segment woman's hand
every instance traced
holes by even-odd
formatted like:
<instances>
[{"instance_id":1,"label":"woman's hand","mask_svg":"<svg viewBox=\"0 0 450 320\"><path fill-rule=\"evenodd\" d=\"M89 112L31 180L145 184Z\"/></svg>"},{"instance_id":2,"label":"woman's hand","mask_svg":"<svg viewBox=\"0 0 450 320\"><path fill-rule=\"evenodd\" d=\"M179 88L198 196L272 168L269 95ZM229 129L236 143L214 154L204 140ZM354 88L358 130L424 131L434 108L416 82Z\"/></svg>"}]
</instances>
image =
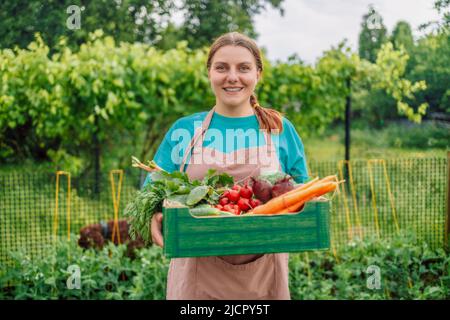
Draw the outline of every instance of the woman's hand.
<instances>
[{"instance_id":1,"label":"woman's hand","mask_svg":"<svg viewBox=\"0 0 450 320\"><path fill-rule=\"evenodd\" d=\"M161 212L158 212L153 215L151 222L151 228L152 242L162 248L164 244L163 245L162 226L162 222L163 216Z\"/></svg>"}]
</instances>

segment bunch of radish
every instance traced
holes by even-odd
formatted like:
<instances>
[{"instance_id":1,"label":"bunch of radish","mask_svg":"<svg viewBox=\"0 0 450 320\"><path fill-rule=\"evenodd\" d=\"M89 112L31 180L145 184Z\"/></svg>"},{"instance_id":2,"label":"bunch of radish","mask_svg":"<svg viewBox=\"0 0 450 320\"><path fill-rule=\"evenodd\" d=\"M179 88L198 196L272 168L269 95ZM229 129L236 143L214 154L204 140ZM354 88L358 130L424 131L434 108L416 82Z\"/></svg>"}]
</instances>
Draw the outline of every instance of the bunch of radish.
<instances>
[{"instance_id":1,"label":"bunch of radish","mask_svg":"<svg viewBox=\"0 0 450 320\"><path fill-rule=\"evenodd\" d=\"M261 201L253 197L254 196L252 188L246 184L243 186L235 185L230 189L226 190L221 196L218 203L215 207L222 211L226 211L232 213L236 215L241 215L254 208L261 205Z\"/></svg>"}]
</instances>

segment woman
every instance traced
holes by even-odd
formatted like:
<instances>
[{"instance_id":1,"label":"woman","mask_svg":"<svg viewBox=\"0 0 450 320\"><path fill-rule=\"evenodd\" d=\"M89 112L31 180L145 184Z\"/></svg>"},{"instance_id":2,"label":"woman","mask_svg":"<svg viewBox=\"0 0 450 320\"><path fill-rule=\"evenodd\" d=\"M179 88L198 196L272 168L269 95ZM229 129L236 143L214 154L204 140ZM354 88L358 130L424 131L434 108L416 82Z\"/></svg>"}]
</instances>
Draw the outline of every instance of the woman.
<instances>
[{"instance_id":1,"label":"woman","mask_svg":"<svg viewBox=\"0 0 450 320\"><path fill-rule=\"evenodd\" d=\"M239 33L233 32L222 35L212 44L207 61L208 76L216 99L216 105L208 112L197 113L180 119L170 128L156 154L154 160L158 166L167 171L172 172L176 170L185 171L191 179L201 179L210 168L232 175L236 180L243 181L250 176L257 176L264 170L285 172L293 176L297 182L303 182L308 179L305 156L302 142L291 123L274 110L261 107L258 102L253 90L262 76L263 66L260 52L254 41ZM171 259L167 283L167 299L290 299L288 280L288 253L258 255L240 255L217 257L179 258ZM163 247L162 229L162 213L157 213L152 217L151 228L153 243ZM256 139L246 139L243 144L236 146L234 142L235 137L256 129L263 134ZM179 155L177 141L184 133L188 131L193 136L183 154ZM206 140L209 132L216 132L216 137L209 145ZM218 136L224 137L229 141L216 141ZM239 132L230 138L229 131ZM237 158L246 160L237 162ZM202 125L195 128L195 123Z\"/></svg>"}]
</instances>

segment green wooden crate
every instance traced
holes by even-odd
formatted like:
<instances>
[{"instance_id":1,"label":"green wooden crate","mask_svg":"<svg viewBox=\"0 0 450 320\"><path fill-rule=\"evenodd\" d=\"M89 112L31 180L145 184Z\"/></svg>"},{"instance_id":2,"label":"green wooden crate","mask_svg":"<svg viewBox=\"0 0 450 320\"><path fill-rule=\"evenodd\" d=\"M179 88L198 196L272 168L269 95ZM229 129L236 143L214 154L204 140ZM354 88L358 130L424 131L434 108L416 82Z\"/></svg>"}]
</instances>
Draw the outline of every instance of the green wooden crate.
<instances>
[{"instance_id":1,"label":"green wooden crate","mask_svg":"<svg viewBox=\"0 0 450 320\"><path fill-rule=\"evenodd\" d=\"M269 215L251 215L216 217L193 217L187 207L177 208L171 208L163 207L164 254L169 258L184 257L216 256L242 254L274 253L281 252L298 252L316 250L325 250L330 248L329 220L330 202L308 202L303 210L297 214Z\"/></svg>"}]
</instances>

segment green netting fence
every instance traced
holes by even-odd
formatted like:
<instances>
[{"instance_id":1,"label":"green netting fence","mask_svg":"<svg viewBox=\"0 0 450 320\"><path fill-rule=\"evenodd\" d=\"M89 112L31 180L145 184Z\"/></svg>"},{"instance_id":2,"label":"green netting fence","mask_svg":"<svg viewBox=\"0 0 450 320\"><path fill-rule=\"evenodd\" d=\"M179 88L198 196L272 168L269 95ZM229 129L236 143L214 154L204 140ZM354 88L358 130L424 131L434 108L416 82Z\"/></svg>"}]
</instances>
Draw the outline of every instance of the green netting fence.
<instances>
[{"instance_id":1,"label":"green netting fence","mask_svg":"<svg viewBox=\"0 0 450 320\"><path fill-rule=\"evenodd\" d=\"M310 172L314 175L322 176L335 173L346 182L332 203L331 222L331 230L332 242L336 247L343 245L356 238L375 236L381 238L389 238L401 230L412 232L416 235L419 241L425 241L433 247L444 247L446 240L446 222L447 216L446 197L448 185L447 158L414 158L412 159L397 159L387 160L377 159L346 162L328 162L310 163Z\"/></svg>"},{"instance_id":2,"label":"green netting fence","mask_svg":"<svg viewBox=\"0 0 450 320\"><path fill-rule=\"evenodd\" d=\"M425 241L433 247L443 247L446 240L446 223L447 216L446 201L448 174L448 163L446 158L414 158L410 159L341 161L337 162L309 162L310 176L323 176L337 174L346 181L332 200L331 223L332 246L334 250L358 237L376 236L380 238L390 237L400 230L407 230L416 234L420 241ZM62 172L0 173L0 261L7 262L9 253L24 248L32 258L39 257L45 245L51 245L55 236L64 238L77 235L81 227L93 223L112 220L116 216L123 219L123 210L143 182L146 173L134 169L127 171L115 171L102 175L99 180L88 178L71 178L69 187L69 174Z\"/></svg>"}]
</instances>

